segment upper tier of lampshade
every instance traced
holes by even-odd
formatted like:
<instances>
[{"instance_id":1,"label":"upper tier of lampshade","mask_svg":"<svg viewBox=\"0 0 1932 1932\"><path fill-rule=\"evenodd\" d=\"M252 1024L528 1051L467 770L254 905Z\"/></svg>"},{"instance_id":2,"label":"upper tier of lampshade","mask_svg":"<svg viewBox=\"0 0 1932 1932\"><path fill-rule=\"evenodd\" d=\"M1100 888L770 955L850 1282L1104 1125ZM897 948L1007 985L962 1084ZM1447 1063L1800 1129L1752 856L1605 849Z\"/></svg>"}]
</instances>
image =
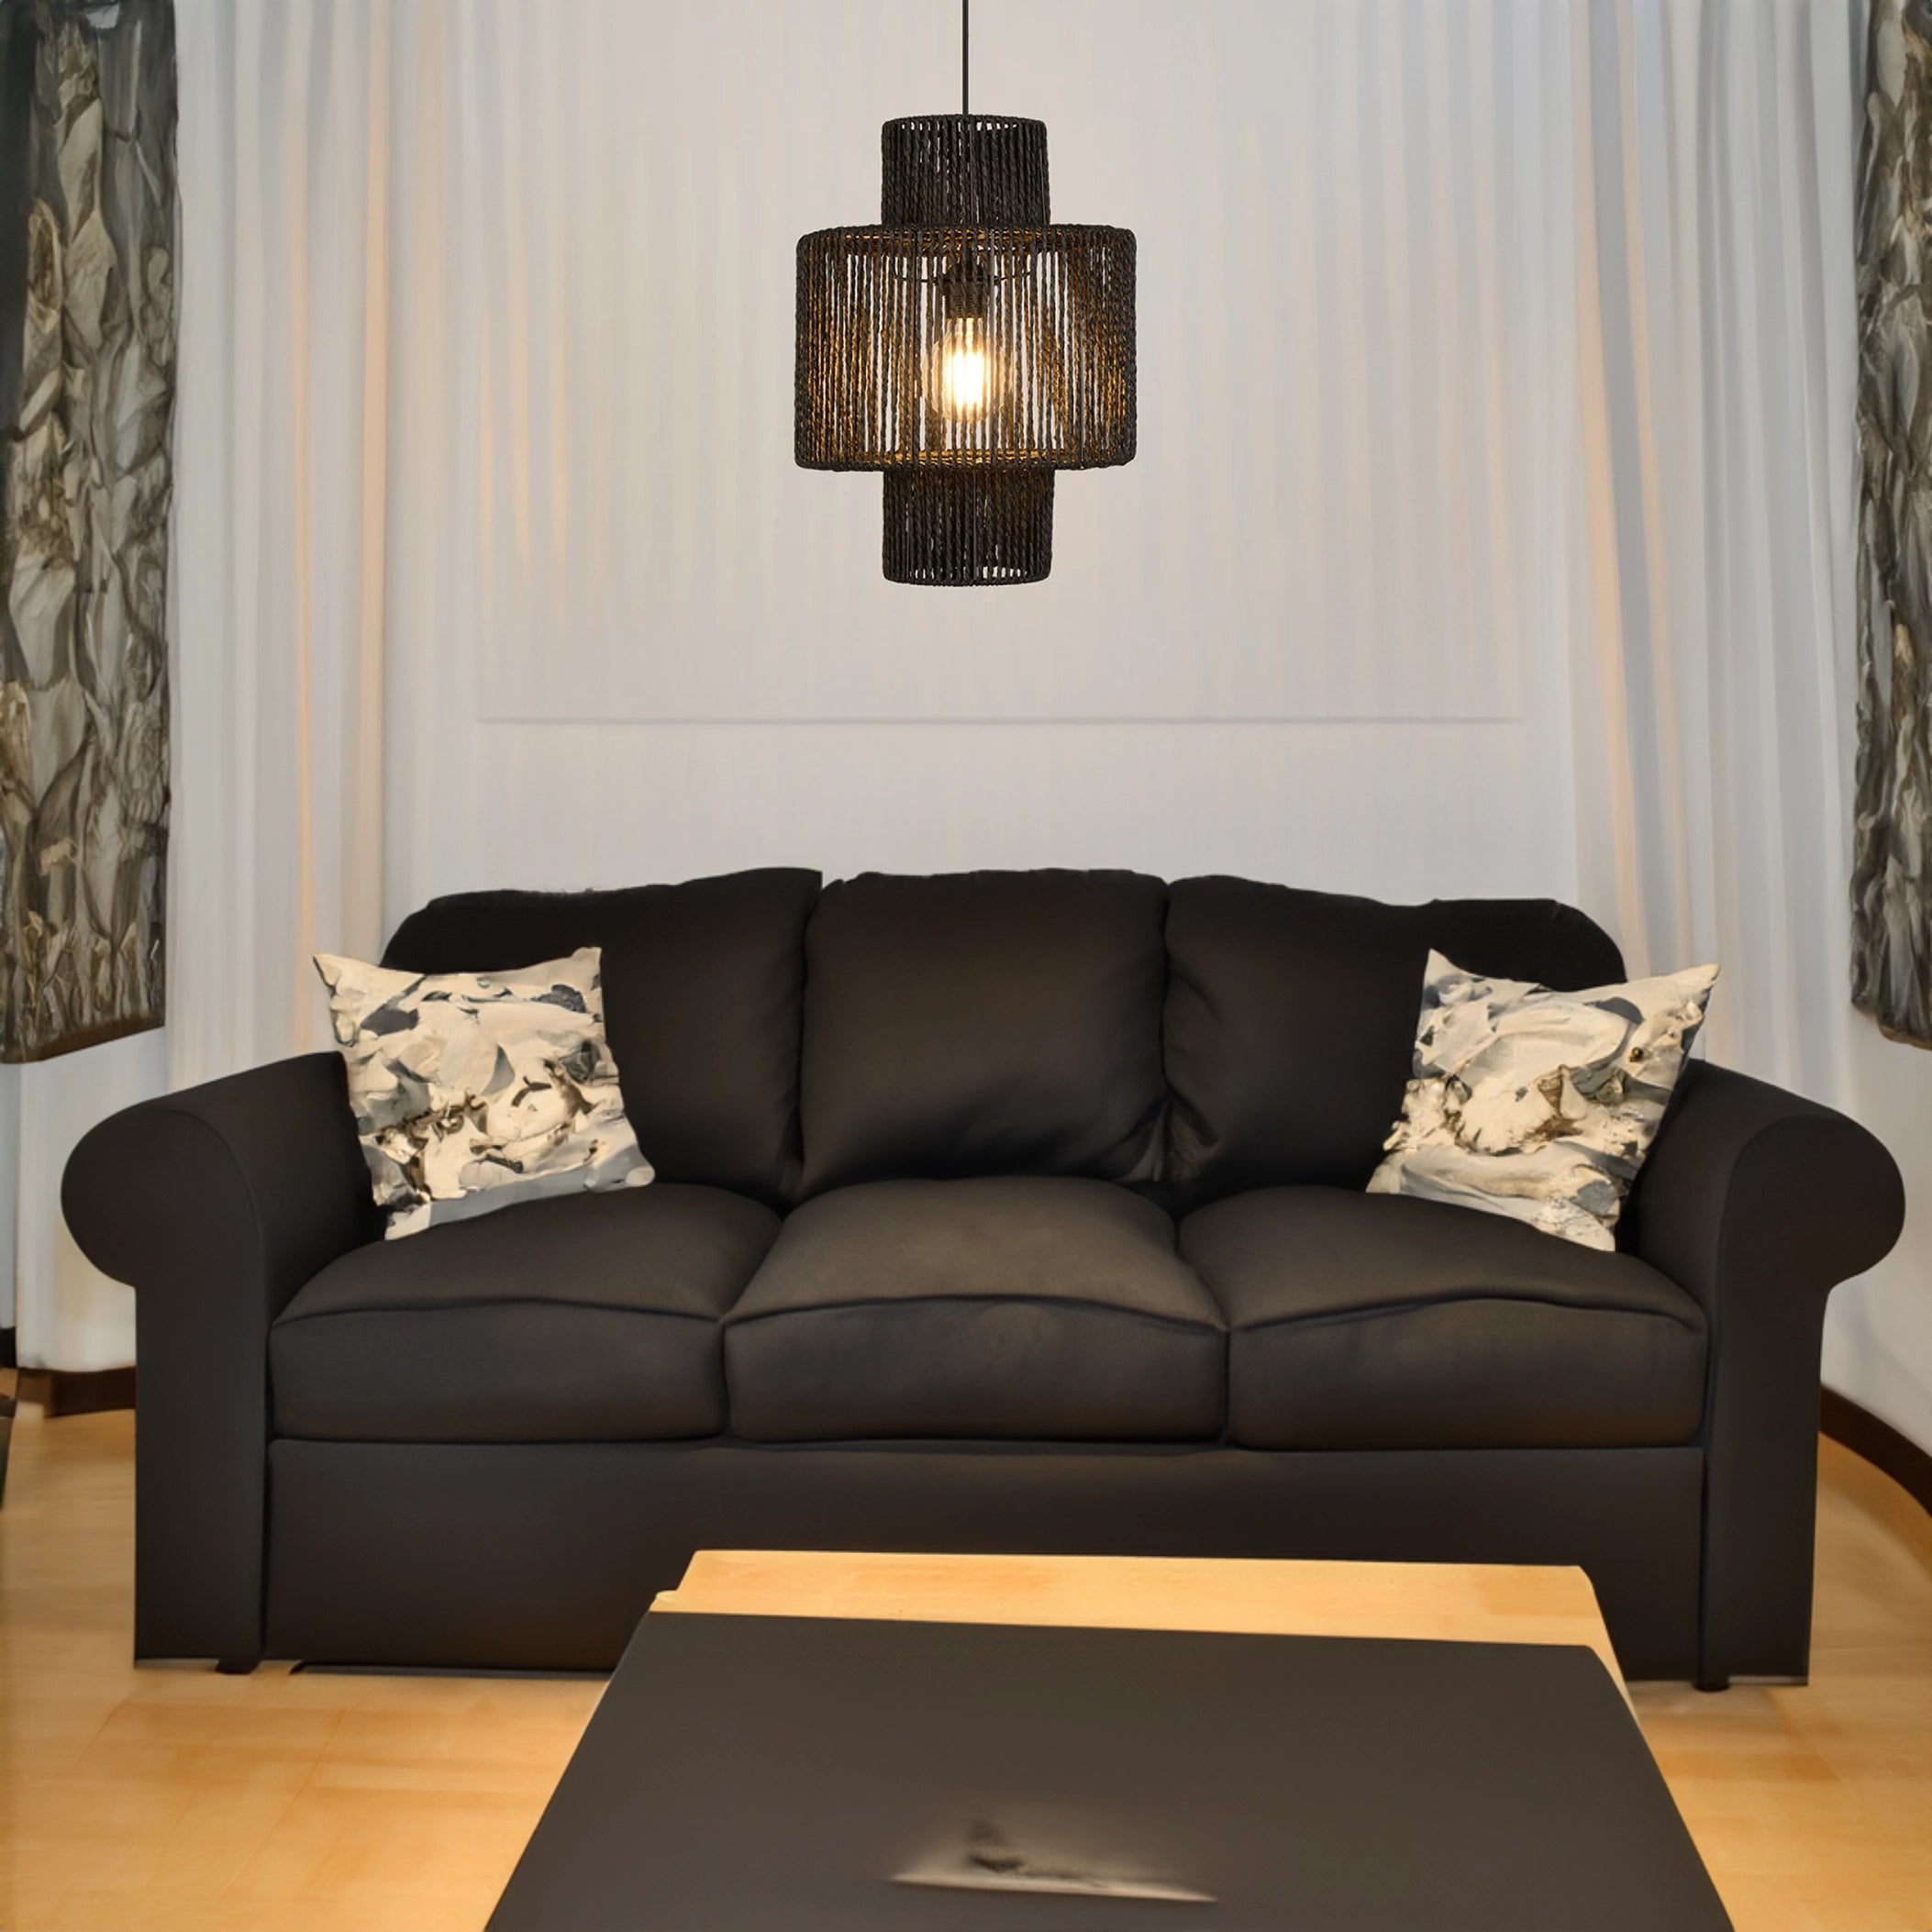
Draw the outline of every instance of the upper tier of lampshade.
<instances>
[{"instance_id":1,"label":"upper tier of lampshade","mask_svg":"<svg viewBox=\"0 0 1932 1932\"><path fill-rule=\"evenodd\" d=\"M1135 239L1127 230L1050 222L1046 126L1035 119L977 115L914 117L886 123L882 133L882 224L808 233L798 242L796 461L811 468L1077 469L1127 462L1135 451Z\"/></svg>"}]
</instances>

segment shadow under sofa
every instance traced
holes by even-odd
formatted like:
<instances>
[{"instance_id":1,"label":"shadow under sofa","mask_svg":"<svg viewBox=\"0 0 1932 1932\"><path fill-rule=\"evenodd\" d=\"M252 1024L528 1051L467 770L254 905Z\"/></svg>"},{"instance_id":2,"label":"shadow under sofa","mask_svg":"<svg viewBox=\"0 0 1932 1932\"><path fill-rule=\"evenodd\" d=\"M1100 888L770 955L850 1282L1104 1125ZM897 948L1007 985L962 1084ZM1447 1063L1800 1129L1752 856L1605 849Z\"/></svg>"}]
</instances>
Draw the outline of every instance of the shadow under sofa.
<instances>
[{"instance_id":1,"label":"shadow under sofa","mask_svg":"<svg viewBox=\"0 0 1932 1932\"><path fill-rule=\"evenodd\" d=\"M1630 1676L1802 1678L1808 1660L1819 1338L1827 1292L1890 1248L1904 1213L1898 1172L1876 1140L1842 1116L1722 1068L1689 1068L1608 1254L1474 1211L1361 1192L1402 1101L1427 950L1483 972L1573 989L1623 978L1617 948L1582 915L1544 900L1394 905L1224 878L1165 883L1122 872L819 879L777 870L619 892L472 894L437 901L402 923L384 962L412 972L505 970L600 945L608 1034L653 1185L534 1204L384 1242L334 1053L294 1058L128 1109L90 1133L69 1163L63 1205L89 1258L139 1291L137 1655L480 1668L609 1668L652 1596L700 1546L1284 1556L1581 1563Z\"/></svg>"}]
</instances>

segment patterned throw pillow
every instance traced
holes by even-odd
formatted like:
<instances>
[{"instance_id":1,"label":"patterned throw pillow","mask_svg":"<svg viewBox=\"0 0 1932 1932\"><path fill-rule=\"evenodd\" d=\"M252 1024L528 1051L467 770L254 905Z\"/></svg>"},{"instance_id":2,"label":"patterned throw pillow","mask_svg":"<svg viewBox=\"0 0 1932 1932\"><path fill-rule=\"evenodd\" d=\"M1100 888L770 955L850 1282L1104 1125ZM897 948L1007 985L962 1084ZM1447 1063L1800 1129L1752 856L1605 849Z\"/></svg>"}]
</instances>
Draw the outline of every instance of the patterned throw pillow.
<instances>
[{"instance_id":1,"label":"patterned throw pillow","mask_svg":"<svg viewBox=\"0 0 1932 1932\"><path fill-rule=\"evenodd\" d=\"M1571 993L1471 973L1431 951L1405 1102L1367 1191L1413 1195L1507 1216L1582 1245L1610 1250L1623 1201L1649 1150L1704 1012L1718 969L1713 964L1662 977Z\"/></svg>"},{"instance_id":2,"label":"patterned throw pillow","mask_svg":"<svg viewBox=\"0 0 1932 1932\"><path fill-rule=\"evenodd\" d=\"M388 1210L391 1239L518 1202L586 1190L648 1183L654 1177L624 1112L616 1067L605 1041L598 949L589 948L561 960L494 975L419 975L321 954L315 960L328 993L335 1037L345 1056L350 1101L378 1204Z\"/></svg>"}]
</instances>

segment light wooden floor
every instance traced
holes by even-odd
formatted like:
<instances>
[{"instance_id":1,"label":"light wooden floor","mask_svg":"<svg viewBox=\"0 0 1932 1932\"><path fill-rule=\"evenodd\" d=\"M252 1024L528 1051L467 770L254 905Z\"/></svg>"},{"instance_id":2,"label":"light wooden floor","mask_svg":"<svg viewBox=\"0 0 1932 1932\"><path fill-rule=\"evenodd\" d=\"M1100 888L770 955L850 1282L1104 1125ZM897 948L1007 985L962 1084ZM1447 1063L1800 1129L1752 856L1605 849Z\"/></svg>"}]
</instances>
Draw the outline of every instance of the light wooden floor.
<instances>
[{"instance_id":1,"label":"light wooden floor","mask_svg":"<svg viewBox=\"0 0 1932 1932\"><path fill-rule=\"evenodd\" d=\"M478 1932L596 1700L592 1682L301 1676L271 1666L246 1679L129 1667L132 1424L124 1414L44 1422L23 1411L0 1528L0 1929L23 1932ZM1741 1932L1932 1932L1932 1522L1886 1480L1831 1443L1822 1445L1819 1582L1813 1683L1804 1689L1738 1689L1716 1697L1671 1686L1638 1686L1634 1695L1646 1732Z\"/></svg>"}]
</instances>

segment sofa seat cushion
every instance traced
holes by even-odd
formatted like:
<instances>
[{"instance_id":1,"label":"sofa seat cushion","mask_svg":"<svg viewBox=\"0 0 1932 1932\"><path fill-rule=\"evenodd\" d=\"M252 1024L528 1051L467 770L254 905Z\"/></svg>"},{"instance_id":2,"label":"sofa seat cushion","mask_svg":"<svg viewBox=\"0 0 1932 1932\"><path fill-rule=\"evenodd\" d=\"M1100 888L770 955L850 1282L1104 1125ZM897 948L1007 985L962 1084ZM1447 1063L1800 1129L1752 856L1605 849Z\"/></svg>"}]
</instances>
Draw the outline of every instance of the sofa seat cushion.
<instances>
[{"instance_id":1,"label":"sofa seat cushion","mask_svg":"<svg viewBox=\"0 0 1932 1932\"><path fill-rule=\"evenodd\" d=\"M1195 1274L1176 1257L1172 1222L1147 1200L1110 1183L1079 1178L1017 1177L875 1183L831 1192L796 1208L728 1321L725 1349L734 1430L759 1440L949 1438L1139 1441L1214 1438L1223 1427L1226 1337L1217 1308Z\"/></svg>"},{"instance_id":2,"label":"sofa seat cushion","mask_svg":"<svg viewBox=\"0 0 1932 1932\"><path fill-rule=\"evenodd\" d=\"M727 1421L719 1324L776 1237L779 1218L765 1206L716 1188L665 1183L517 1205L492 1216L433 1227L405 1241L364 1245L332 1262L295 1294L271 1331L269 1354L277 1435L361 1441L496 1442L661 1439L720 1434Z\"/></svg>"},{"instance_id":3,"label":"sofa seat cushion","mask_svg":"<svg viewBox=\"0 0 1932 1932\"><path fill-rule=\"evenodd\" d=\"M1198 1210L1181 1224L1180 1253L1200 1271L1226 1314L1229 1333L1229 1432L1234 1442L1259 1449L1350 1449L1562 1448L1681 1445L1695 1437L1703 1411L1706 1338L1703 1315L1689 1296L1640 1260L1560 1240L1523 1224L1455 1205L1322 1187L1265 1189Z\"/></svg>"}]
</instances>

